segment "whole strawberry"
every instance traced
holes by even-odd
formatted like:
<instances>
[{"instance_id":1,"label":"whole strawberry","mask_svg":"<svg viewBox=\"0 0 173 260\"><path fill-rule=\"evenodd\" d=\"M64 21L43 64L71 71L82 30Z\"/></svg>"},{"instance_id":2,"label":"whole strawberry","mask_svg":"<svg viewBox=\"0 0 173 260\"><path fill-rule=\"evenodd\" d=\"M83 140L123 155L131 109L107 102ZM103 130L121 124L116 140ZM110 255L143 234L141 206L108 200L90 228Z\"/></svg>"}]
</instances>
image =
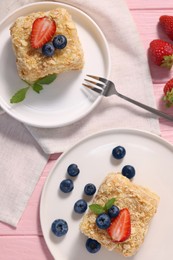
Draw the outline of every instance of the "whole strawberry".
<instances>
[{"instance_id":1,"label":"whole strawberry","mask_svg":"<svg viewBox=\"0 0 173 260\"><path fill-rule=\"evenodd\" d=\"M172 40L173 40L173 16L166 15L162 15L159 19L161 25L168 37Z\"/></svg>"},{"instance_id":2,"label":"whole strawberry","mask_svg":"<svg viewBox=\"0 0 173 260\"><path fill-rule=\"evenodd\" d=\"M163 98L167 107L171 107L173 104L173 78L169 80L165 85L163 89L164 94L164 98Z\"/></svg>"},{"instance_id":3,"label":"whole strawberry","mask_svg":"<svg viewBox=\"0 0 173 260\"><path fill-rule=\"evenodd\" d=\"M173 45L163 40L159 39L156 39L150 42L149 50L149 54L151 58L152 61L157 65L163 67L167 67L165 68L171 69L171 68L173 64Z\"/></svg>"}]
</instances>

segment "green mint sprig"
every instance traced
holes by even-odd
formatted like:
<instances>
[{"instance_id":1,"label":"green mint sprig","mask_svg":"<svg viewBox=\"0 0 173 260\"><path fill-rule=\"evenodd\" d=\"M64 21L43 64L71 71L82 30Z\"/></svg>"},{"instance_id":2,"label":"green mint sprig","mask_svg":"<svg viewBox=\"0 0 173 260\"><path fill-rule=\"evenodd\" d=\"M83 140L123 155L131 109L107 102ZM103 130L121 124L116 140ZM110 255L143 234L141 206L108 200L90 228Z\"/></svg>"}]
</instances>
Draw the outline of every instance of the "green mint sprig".
<instances>
[{"instance_id":1,"label":"green mint sprig","mask_svg":"<svg viewBox=\"0 0 173 260\"><path fill-rule=\"evenodd\" d=\"M102 206L98 204L93 204L89 205L90 210L97 215L104 213L105 213L115 204L113 203L117 200L114 198L113 198L109 200L104 204L106 205Z\"/></svg>"},{"instance_id":2,"label":"green mint sprig","mask_svg":"<svg viewBox=\"0 0 173 260\"><path fill-rule=\"evenodd\" d=\"M41 85L46 85L50 84L57 78L57 74L52 74L50 75L49 75L39 79L33 83L29 83L25 81L25 82L28 86L19 90L14 94L10 100L10 103L18 103L23 101L24 100L29 89L32 88L36 93L40 93L41 90L43 90L43 86Z\"/></svg>"}]
</instances>

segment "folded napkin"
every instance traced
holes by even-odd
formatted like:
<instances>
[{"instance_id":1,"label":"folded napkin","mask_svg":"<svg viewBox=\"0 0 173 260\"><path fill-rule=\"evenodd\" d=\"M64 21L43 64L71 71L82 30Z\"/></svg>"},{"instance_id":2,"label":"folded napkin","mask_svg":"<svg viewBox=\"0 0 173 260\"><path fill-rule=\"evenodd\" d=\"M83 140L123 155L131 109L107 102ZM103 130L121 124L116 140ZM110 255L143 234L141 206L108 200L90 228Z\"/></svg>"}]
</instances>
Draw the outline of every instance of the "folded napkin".
<instances>
[{"instance_id":1,"label":"folded napkin","mask_svg":"<svg viewBox=\"0 0 173 260\"><path fill-rule=\"evenodd\" d=\"M47 156L43 152L50 154L64 151L76 142L89 135L105 129L119 127L143 129L158 134L160 133L158 121L156 117L145 111L126 102L115 96L107 98L103 98L97 107L88 115L80 121L65 127L50 129L41 129L29 126L25 126L10 117L6 114L0 114L0 148L1 146L0 158L1 162L0 167L0 220L10 224L16 226L22 214L47 160ZM111 54L112 68L110 78L116 85L121 93L131 97L151 106L155 106L151 80L145 52L142 45L134 23L127 6L123 0L89 0L85 1L77 0L61 1L76 6L88 14L100 27L107 39ZM1 2L0 18L19 7L29 3L39 1L19 0L9 0Z\"/></svg>"},{"instance_id":2,"label":"folded napkin","mask_svg":"<svg viewBox=\"0 0 173 260\"><path fill-rule=\"evenodd\" d=\"M0 154L0 191L0 220L13 226L16 226L24 210L37 182L44 167L47 161L47 157L42 150L23 125L4 113L0 115L0 145L1 149Z\"/></svg>"}]
</instances>

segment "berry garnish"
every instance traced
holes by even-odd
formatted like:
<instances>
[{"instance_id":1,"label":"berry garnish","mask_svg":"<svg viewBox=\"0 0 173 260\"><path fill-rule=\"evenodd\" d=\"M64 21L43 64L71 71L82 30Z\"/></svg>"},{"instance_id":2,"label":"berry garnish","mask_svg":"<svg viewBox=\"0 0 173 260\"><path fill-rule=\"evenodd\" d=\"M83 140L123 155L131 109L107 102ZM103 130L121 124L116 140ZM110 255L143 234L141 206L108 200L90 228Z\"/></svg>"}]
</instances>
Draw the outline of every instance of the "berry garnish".
<instances>
[{"instance_id":1,"label":"berry garnish","mask_svg":"<svg viewBox=\"0 0 173 260\"><path fill-rule=\"evenodd\" d=\"M126 152L125 148L121 146L119 146L115 147L112 151L112 154L114 158L119 159L121 159L125 156Z\"/></svg>"},{"instance_id":2,"label":"berry garnish","mask_svg":"<svg viewBox=\"0 0 173 260\"><path fill-rule=\"evenodd\" d=\"M164 86L163 90L164 94L164 98L163 99L165 103L165 104L167 107L171 107L173 104L173 78L169 80Z\"/></svg>"},{"instance_id":3,"label":"berry garnish","mask_svg":"<svg viewBox=\"0 0 173 260\"><path fill-rule=\"evenodd\" d=\"M53 55L55 51L55 49L52 43L49 42L49 43L44 44L42 47L42 52L45 56L49 57L53 56Z\"/></svg>"},{"instance_id":4,"label":"berry garnish","mask_svg":"<svg viewBox=\"0 0 173 260\"><path fill-rule=\"evenodd\" d=\"M163 40L159 39L155 39L150 43L149 50L149 54L151 59L156 65L168 68L168 69L172 69L171 68L173 64L173 45Z\"/></svg>"},{"instance_id":5,"label":"berry garnish","mask_svg":"<svg viewBox=\"0 0 173 260\"><path fill-rule=\"evenodd\" d=\"M63 180L60 184L60 190L65 193L68 193L72 191L74 187L73 182L73 181L69 179L67 179Z\"/></svg>"},{"instance_id":6,"label":"berry garnish","mask_svg":"<svg viewBox=\"0 0 173 260\"><path fill-rule=\"evenodd\" d=\"M86 247L89 252L91 253L95 253L99 251L101 247L101 244L95 240L90 238L88 239L87 239L86 243Z\"/></svg>"},{"instance_id":7,"label":"berry garnish","mask_svg":"<svg viewBox=\"0 0 173 260\"><path fill-rule=\"evenodd\" d=\"M67 43L67 38L63 35L60 34L60 35L55 36L53 40L53 44L56 49L62 49L66 47Z\"/></svg>"},{"instance_id":8,"label":"berry garnish","mask_svg":"<svg viewBox=\"0 0 173 260\"><path fill-rule=\"evenodd\" d=\"M119 212L120 211L118 207L114 205L112 205L112 207L108 209L108 214L110 218L114 218L118 216Z\"/></svg>"},{"instance_id":9,"label":"berry garnish","mask_svg":"<svg viewBox=\"0 0 173 260\"><path fill-rule=\"evenodd\" d=\"M167 15L162 15L159 19L161 25L168 37L172 40L173 40L173 16Z\"/></svg>"},{"instance_id":10,"label":"berry garnish","mask_svg":"<svg viewBox=\"0 0 173 260\"><path fill-rule=\"evenodd\" d=\"M132 179L135 175L135 168L133 166L129 165L125 165L122 170L122 175L128 178L128 179Z\"/></svg>"},{"instance_id":11,"label":"berry garnish","mask_svg":"<svg viewBox=\"0 0 173 260\"><path fill-rule=\"evenodd\" d=\"M59 219L55 220L52 224L51 229L54 234L58 237L60 237L64 235L68 232L68 225L66 221L62 219Z\"/></svg>"},{"instance_id":12,"label":"berry garnish","mask_svg":"<svg viewBox=\"0 0 173 260\"><path fill-rule=\"evenodd\" d=\"M75 164L70 164L67 169L67 172L70 176L74 177L78 175L80 171L77 165Z\"/></svg>"},{"instance_id":13,"label":"berry garnish","mask_svg":"<svg viewBox=\"0 0 173 260\"><path fill-rule=\"evenodd\" d=\"M131 222L129 210L126 208L122 209L121 209L118 216L111 221L111 225L110 226L107 230L107 231L110 236L112 240L112 241L117 242L122 242L126 240L130 237L131 231Z\"/></svg>"},{"instance_id":14,"label":"berry garnish","mask_svg":"<svg viewBox=\"0 0 173 260\"><path fill-rule=\"evenodd\" d=\"M87 204L85 200L81 199L77 201L76 201L74 205L74 211L77 213L81 214L85 212L87 208Z\"/></svg>"},{"instance_id":15,"label":"berry garnish","mask_svg":"<svg viewBox=\"0 0 173 260\"><path fill-rule=\"evenodd\" d=\"M94 184L90 183L89 183L85 185L84 189L84 193L89 196L95 195L93 194L96 192L96 188Z\"/></svg>"},{"instance_id":16,"label":"berry garnish","mask_svg":"<svg viewBox=\"0 0 173 260\"><path fill-rule=\"evenodd\" d=\"M96 219L96 225L101 229L106 229L110 226L111 222L111 220L108 214L105 213L101 213L103 214L98 215Z\"/></svg>"},{"instance_id":17,"label":"berry garnish","mask_svg":"<svg viewBox=\"0 0 173 260\"><path fill-rule=\"evenodd\" d=\"M41 17L36 19L33 24L32 27L30 42L32 47L35 48L39 48L43 46L43 45L51 40L54 35L56 31L56 24L54 20L46 16L45 17Z\"/></svg>"}]
</instances>

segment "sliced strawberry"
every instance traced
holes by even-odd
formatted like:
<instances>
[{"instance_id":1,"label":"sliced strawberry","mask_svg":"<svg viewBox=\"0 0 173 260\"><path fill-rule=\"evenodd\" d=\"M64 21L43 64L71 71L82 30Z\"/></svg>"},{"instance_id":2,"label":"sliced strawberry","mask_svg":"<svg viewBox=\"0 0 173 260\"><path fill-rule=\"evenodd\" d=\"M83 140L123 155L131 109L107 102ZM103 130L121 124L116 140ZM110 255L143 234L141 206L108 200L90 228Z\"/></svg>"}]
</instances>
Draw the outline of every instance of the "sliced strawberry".
<instances>
[{"instance_id":1,"label":"sliced strawberry","mask_svg":"<svg viewBox=\"0 0 173 260\"><path fill-rule=\"evenodd\" d=\"M45 16L46 17L37 18L34 22L32 26L31 36L30 41L32 47L35 48L39 48L41 47L46 43L51 40L56 31L56 24L54 20L50 18Z\"/></svg>"},{"instance_id":2,"label":"sliced strawberry","mask_svg":"<svg viewBox=\"0 0 173 260\"><path fill-rule=\"evenodd\" d=\"M122 242L128 239L131 233L131 222L129 210L127 208L123 208L125 209L120 210L119 215L115 218L112 221L110 226L107 230L107 231L110 236L112 240L112 241L117 242Z\"/></svg>"}]
</instances>

